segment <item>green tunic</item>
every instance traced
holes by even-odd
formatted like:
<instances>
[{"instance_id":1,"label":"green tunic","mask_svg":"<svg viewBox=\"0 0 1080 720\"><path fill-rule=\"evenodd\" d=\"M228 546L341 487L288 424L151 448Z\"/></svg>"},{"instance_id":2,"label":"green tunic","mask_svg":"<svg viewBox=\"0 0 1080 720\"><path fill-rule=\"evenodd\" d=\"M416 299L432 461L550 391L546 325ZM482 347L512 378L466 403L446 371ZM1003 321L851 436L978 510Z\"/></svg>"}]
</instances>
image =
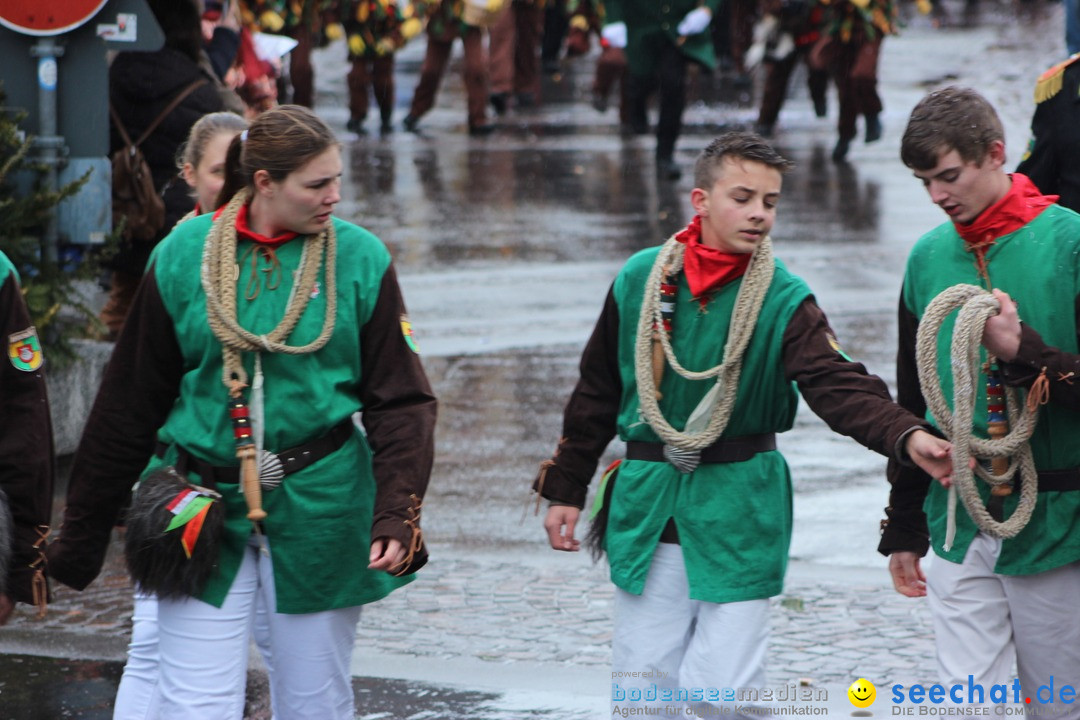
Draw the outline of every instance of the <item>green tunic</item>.
<instances>
[{"instance_id":1,"label":"green tunic","mask_svg":"<svg viewBox=\"0 0 1080 720\"><path fill-rule=\"evenodd\" d=\"M689 578L690 598L714 602L732 602L770 597L781 592L792 528L790 472L780 452L771 450L739 463L704 464L685 476L668 463L623 460L613 491L606 540L612 580L618 587L635 594L642 593L654 549L667 520L675 518ZM783 334L793 313L812 291L777 260L775 274L745 356L734 410L723 438L791 429L799 399L793 383L785 379L782 349ZM617 424L620 438L659 443L659 438L640 416L634 369L634 347L645 282L659 249L655 247L632 256L614 283L614 293L620 317L618 357L623 390ZM721 362L732 309L741 279L722 287L701 312L682 276L678 292L672 344L677 357L687 369L703 370ZM669 368L663 374L661 410L672 425L680 429L714 381L686 381Z\"/></svg>"},{"instance_id":2,"label":"green tunic","mask_svg":"<svg viewBox=\"0 0 1080 720\"><path fill-rule=\"evenodd\" d=\"M1055 204L1013 233L998 238L986 255L992 285L1006 292L1018 302L1022 320L1040 333L1046 343L1068 353L1077 353L1075 302L1080 293L1080 216ZM1004 574L1030 574L1052 569L1080 559L1080 492L1040 492L1030 523L1015 538L1005 540L994 571ZM933 298L948 287L961 283L981 285L973 260L951 222L945 223L921 238L909 257L902 302L919 319ZM1080 414L1056 403L1041 407L1031 445L1036 466L1040 471L1080 467ZM947 553L943 547L947 518L947 491L935 482L931 486L924 506L934 552L949 561L961 563L977 529L962 505L958 505L955 543ZM951 404L950 344L956 312L941 325L938 367L944 394ZM987 437L986 393L977 392L974 418L976 435ZM1005 517L1010 516L1019 502L1019 492L1005 499ZM1031 267L1039 268L1044 277L1054 277L1054 282L1032 282ZM985 502L989 495L988 486L980 481L978 485ZM980 375L976 387L985 387L985 376Z\"/></svg>"},{"instance_id":3,"label":"green tunic","mask_svg":"<svg viewBox=\"0 0 1080 720\"><path fill-rule=\"evenodd\" d=\"M639 76L647 76L656 72L661 43L677 43L682 53L710 70L715 69L716 61L710 29L682 38L677 31L678 25L688 13L703 5L713 12L714 19L720 4L719 0L607 0L604 4L606 25L623 22L627 25L627 43L626 52L629 73Z\"/></svg>"},{"instance_id":4,"label":"green tunic","mask_svg":"<svg viewBox=\"0 0 1080 720\"><path fill-rule=\"evenodd\" d=\"M264 493L263 506L269 515L263 524L272 551L278 613L309 613L376 601L410 580L367 569L375 488L370 447L358 431L340 450L285 478L280 488ZM338 242L336 326L330 341L319 351L303 355L261 354L265 381L265 448L275 452L300 445L324 434L362 408L358 390L361 377L360 330L371 316L382 278L390 263L390 254L378 238L357 226L334 219ZM222 380L221 346L206 323L206 300L197 271L212 217L205 215L180 225L157 247L152 261L160 295L181 342L185 370L178 397L157 437L166 444L179 445L213 465L236 465L234 440ZM238 318L241 325L255 334L270 332L283 316L304 243L299 238L276 249L281 268L281 285L272 291L264 286L254 301L243 300L247 272L238 279ZM246 518L247 507L237 485L219 485L227 507L227 537L221 548L220 567L201 599L220 608L237 572L252 526ZM317 291L288 340L290 345L308 344L321 333L325 309L325 277L320 275ZM153 458L146 471L175 462L175 448L163 458ZM253 376L253 355L244 354L245 369ZM240 241L238 259L251 242Z\"/></svg>"},{"instance_id":5,"label":"green tunic","mask_svg":"<svg viewBox=\"0 0 1080 720\"><path fill-rule=\"evenodd\" d=\"M14 276L17 281L19 279L18 274L14 266L7 257L7 256L0 252L0 282L5 281L8 275Z\"/></svg>"}]
</instances>

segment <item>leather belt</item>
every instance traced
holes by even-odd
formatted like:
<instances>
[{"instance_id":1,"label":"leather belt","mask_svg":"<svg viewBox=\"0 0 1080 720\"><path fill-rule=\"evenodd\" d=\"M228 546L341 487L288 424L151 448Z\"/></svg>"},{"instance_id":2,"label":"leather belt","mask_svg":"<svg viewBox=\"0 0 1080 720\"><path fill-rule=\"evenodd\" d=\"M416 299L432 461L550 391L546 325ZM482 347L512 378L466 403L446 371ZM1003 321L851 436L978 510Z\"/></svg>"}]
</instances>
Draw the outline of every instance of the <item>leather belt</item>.
<instances>
[{"instance_id":1,"label":"leather belt","mask_svg":"<svg viewBox=\"0 0 1080 720\"><path fill-rule=\"evenodd\" d=\"M1037 471L1038 492L1065 491L1080 491L1080 468ZM1004 496L991 495L986 506L988 512L995 521L1002 522L1004 514ZM1021 475L1018 470L1014 478L1014 493L1020 493L1023 484Z\"/></svg>"},{"instance_id":2,"label":"leather belt","mask_svg":"<svg viewBox=\"0 0 1080 720\"><path fill-rule=\"evenodd\" d=\"M283 475L294 473L335 452L343 446L354 433L355 428L351 417L338 424L326 434L308 443L276 453L266 453L276 457L280 464ZM201 484L210 487L218 483L228 483L237 484L239 480L239 466L216 466L198 458L183 448L177 446L178 456L175 468L182 475L189 471L199 474ZM170 446L158 440L155 450L156 456L162 459Z\"/></svg>"},{"instance_id":3,"label":"leather belt","mask_svg":"<svg viewBox=\"0 0 1080 720\"><path fill-rule=\"evenodd\" d=\"M1038 471L1038 492L1059 491L1073 491L1080 490L1080 468L1058 470ZM1021 483L1017 482L1018 489Z\"/></svg>"},{"instance_id":4,"label":"leather belt","mask_svg":"<svg viewBox=\"0 0 1080 720\"><path fill-rule=\"evenodd\" d=\"M690 473L701 463L707 464L741 462L748 460L758 453L776 450L776 433L762 433L719 440L699 451L685 451L667 444L638 441L627 441L626 459L656 462L669 462L683 473Z\"/></svg>"}]
</instances>

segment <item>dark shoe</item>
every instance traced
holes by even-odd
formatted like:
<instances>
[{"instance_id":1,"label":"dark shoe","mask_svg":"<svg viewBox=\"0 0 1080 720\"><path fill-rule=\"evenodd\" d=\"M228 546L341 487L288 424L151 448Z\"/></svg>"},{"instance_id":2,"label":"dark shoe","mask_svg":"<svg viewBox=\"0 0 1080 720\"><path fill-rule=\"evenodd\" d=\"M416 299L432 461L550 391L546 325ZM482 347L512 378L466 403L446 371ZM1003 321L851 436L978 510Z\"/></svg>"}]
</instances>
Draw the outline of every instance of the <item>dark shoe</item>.
<instances>
[{"instance_id":1,"label":"dark shoe","mask_svg":"<svg viewBox=\"0 0 1080 720\"><path fill-rule=\"evenodd\" d=\"M763 138L771 138L774 133L774 125L770 123L764 123L758 122L753 125L754 132Z\"/></svg>"},{"instance_id":2,"label":"dark shoe","mask_svg":"<svg viewBox=\"0 0 1080 720\"><path fill-rule=\"evenodd\" d=\"M366 135L367 132L363 125L364 118L350 118L346 125L346 130L359 135Z\"/></svg>"},{"instance_id":3,"label":"dark shoe","mask_svg":"<svg viewBox=\"0 0 1080 720\"><path fill-rule=\"evenodd\" d=\"M641 124L632 121L621 125L621 132L625 135L647 135L651 132L648 123Z\"/></svg>"},{"instance_id":4,"label":"dark shoe","mask_svg":"<svg viewBox=\"0 0 1080 720\"><path fill-rule=\"evenodd\" d=\"M597 111L601 113L605 113L610 105L607 96L597 92L592 92L591 106Z\"/></svg>"},{"instance_id":5,"label":"dark shoe","mask_svg":"<svg viewBox=\"0 0 1080 720\"><path fill-rule=\"evenodd\" d=\"M677 180L681 177L682 171L672 158L658 158L656 165L656 172L658 179L672 181Z\"/></svg>"},{"instance_id":6,"label":"dark shoe","mask_svg":"<svg viewBox=\"0 0 1080 720\"><path fill-rule=\"evenodd\" d=\"M469 135L475 137L486 137L492 134L495 130L495 126L491 124L486 124L482 125L471 125L469 128Z\"/></svg>"},{"instance_id":7,"label":"dark shoe","mask_svg":"<svg viewBox=\"0 0 1080 720\"><path fill-rule=\"evenodd\" d=\"M871 115L866 117L865 142L870 143L880 140L882 133L882 125L878 115Z\"/></svg>"},{"instance_id":8,"label":"dark shoe","mask_svg":"<svg viewBox=\"0 0 1080 720\"><path fill-rule=\"evenodd\" d=\"M832 160L837 163L844 162L850 146L850 139L839 138L832 152Z\"/></svg>"},{"instance_id":9,"label":"dark shoe","mask_svg":"<svg viewBox=\"0 0 1080 720\"><path fill-rule=\"evenodd\" d=\"M561 68L559 60L555 59L547 59L542 61L542 73L549 75L553 75L558 74Z\"/></svg>"},{"instance_id":10,"label":"dark shoe","mask_svg":"<svg viewBox=\"0 0 1080 720\"><path fill-rule=\"evenodd\" d=\"M393 134L394 128L392 121L389 119L385 119L381 121L380 128L380 134L385 135Z\"/></svg>"},{"instance_id":11,"label":"dark shoe","mask_svg":"<svg viewBox=\"0 0 1080 720\"><path fill-rule=\"evenodd\" d=\"M419 132L418 125L419 119L409 114L404 119L402 123L404 129L408 132L418 134Z\"/></svg>"},{"instance_id":12,"label":"dark shoe","mask_svg":"<svg viewBox=\"0 0 1080 720\"><path fill-rule=\"evenodd\" d=\"M825 96L815 97L812 100L816 117L821 118L827 117L827 101Z\"/></svg>"},{"instance_id":13,"label":"dark shoe","mask_svg":"<svg viewBox=\"0 0 1080 720\"><path fill-rule=\"evenodd\" d=\"M504 92L499 93L494 93L489 96L489 101L496 114L500 116L504 115L508 108L508 104L509 94Z\"/></svg>"},{"instance_id":14,"label":"dark shoe","mask_svg":"<svg viewBox=\"0 0 1080 720\"><path fill-rule=\"evenodd\" d=\"M516 106L518 110L529 110L535 108L537 104L536 98L534 94L530 92L521 92L516 95Z\"/></svg>"}]
</instances>

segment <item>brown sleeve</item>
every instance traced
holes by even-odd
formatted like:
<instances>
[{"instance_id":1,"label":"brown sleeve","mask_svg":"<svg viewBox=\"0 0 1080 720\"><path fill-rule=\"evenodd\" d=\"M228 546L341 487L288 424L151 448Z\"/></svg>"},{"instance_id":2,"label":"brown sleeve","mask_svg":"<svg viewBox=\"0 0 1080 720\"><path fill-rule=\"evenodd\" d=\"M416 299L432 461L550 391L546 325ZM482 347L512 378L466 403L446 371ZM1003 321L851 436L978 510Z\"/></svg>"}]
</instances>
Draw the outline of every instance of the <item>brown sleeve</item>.
<instances>
[{"instance_id":1,"label":"brown sleeve","mask_svg":"<svg viewBox=\"0 0 1080 720\"><path fill-rule=\"evenodd\" d=\"M1009 386L1028 388L1040 374L1044 373L1048 381L1049 402L1060 404L1073 410L1080 410L1080 355L1068 353L1046 344L1038 332L1026 324L1021 324L1021 342L1017 356L1010 362L1001 364L1002 379ZM1074 314L1078 343L1080 343L1080 296L1074 303Z\"/></svg>"},{"instance_id":2,"label":"brown sleeve","mask_svg":"<svg viewBox=\"0 0 1080 720\"><path fill-rule=\"evenodd\" d=\"M393 573L400 575L416 572L426 561L427 555L419 529L419 509L430 478L434 453L434 431L437 408L436 400L417 353L406 342L401 323L407 313L392 264L384 274L372 318L361 328L361 358L362 378L359 391L363 406L362 419L372 451L376 492L372 533L372 539L383 537L397 539L408 549L416 542L405 567Z\"/></svg>"},{"instance_id":3,"label":"brown sleeve","mask_svg":"<svg viewBox=\"0 0 1080 720\"><path fill-rule=\"evenodd\" d=\"M930 476L919 468L890 460L887 469L887 476L891 486L889 504L885 510L887 518L881 523L881 540L877 551L886 556L899 551L912 551L924 556L929 548L929 534L923 506L931 481ZM925 417L926 406L919 384L915 352L915 346L918 328L918 320L901 299L898 314L897 402L918 417Z\"/></svg>"},{"instance_id":4,"label":"brown sleeve","mask_svg":"<svg viewBox=\"0 0 1080 720\"><path fill-rule=\"evenodd\" d=\"M809 407L836 432L851 437L868 448L892 458L903 459L903 440L914 428L928 428L927 423L893 403L887 385L878 377L868 373L865 366L844 356L823 312L812 298L808 298L796 310L788 324L783 337L783 359L786 377L796 382Z\"/></svg>"},{"instance_id":5,"label":"brown sleeve","mask_svg":"<svg viewBox=\"0 0 1080 720\"><path fill-rule=\"evenodd\" d=\"M616 433L616 425L622 392L621 378L618 365L619 314L613 291L609 290L603 310L583 353L580 364L580 378L565 409L562 436L553 458L542 463L540 472L533 483L532 489L548 500L580 508L584 507L588 487L601 456Z\"/></svg>"},{"instance_id":6,"label":"brown sleeve","mask_svg":"<svg viewBox=\"0 0 1080 720\"><path fill-rule=\"evenodd\" d=\"M6 356L11 336L31 327L31 320L14 275L0 279L0 338L4 343L4 357L0 359L0 490L6 497L13 520L12 550L7 577L0 577L0 589L17 601L29 603L33 601L31 581L41 564L41 552L44 548L44 536L49 530L54 476L53 443L45 380L42 370L26 371L17 369Z\"/></svg>"},{"instance_id":7,"label":"brown sleeve","mask_svg":"<svg viewBox=\"0 0 1080 720\"><path fill-rule=\"evenodd\" d=\"M157 431L163 424L178 395L183 368L181 353L172 322L163 304L153 268L149 269L140 285L107 367L74 459L59 538L48 550L49 573L62 583L78 590L85 588L100 572L112 530L122 509L129 503L131 489L153 453Z\"/></svg>"}]
</instances>

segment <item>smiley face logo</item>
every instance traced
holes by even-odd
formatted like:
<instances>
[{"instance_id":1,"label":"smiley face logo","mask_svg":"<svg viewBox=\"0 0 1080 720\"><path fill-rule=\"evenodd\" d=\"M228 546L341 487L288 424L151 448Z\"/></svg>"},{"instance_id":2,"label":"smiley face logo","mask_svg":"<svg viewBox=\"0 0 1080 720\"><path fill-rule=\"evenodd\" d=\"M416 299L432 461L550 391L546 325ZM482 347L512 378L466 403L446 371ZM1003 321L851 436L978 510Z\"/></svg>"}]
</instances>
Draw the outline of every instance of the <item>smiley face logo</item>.
<instances>
[{"instance_id":1,"label":"smiley face logo","mask_svg":"<svg viewBox=\"0 0 1080 720\"><path fill-rule=\"evenodd\" d=\"M858 678L848 689L848 697L853 706L860 708L866 708L873 704L876 697L876 690L875 686L864 678Z\"/></svg>"}]
</instances>

